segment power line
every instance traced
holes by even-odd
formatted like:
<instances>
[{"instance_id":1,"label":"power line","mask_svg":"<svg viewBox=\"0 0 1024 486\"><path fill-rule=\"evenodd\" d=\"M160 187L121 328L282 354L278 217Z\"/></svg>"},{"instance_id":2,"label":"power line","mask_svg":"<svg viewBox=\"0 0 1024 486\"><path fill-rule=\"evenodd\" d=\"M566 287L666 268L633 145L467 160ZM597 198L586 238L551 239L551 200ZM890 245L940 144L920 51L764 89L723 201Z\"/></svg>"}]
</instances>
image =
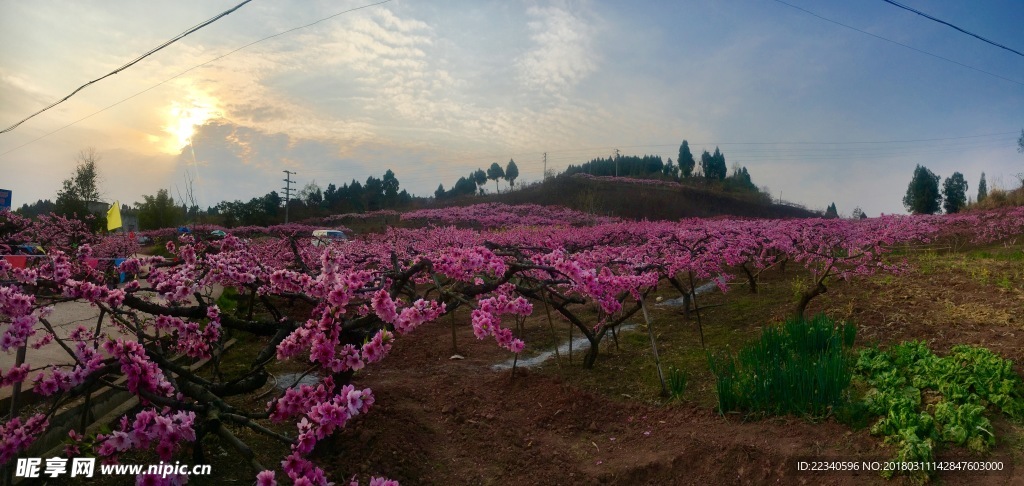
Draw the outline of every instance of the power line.
<instances>
[{"instance_id":1,"label":"power line","mask_svg":"<svg viewBox=\"0 0 1024 486\"><path fill-rule=\"evenodd\" d=\"M179 40L220 19L234 12L253 0L244 0L236 6L213 17L183 32L121 66L107 74L86 83L77 88L69 94L21 120L7 128L0 130L0 133L5 133L11 131L30 119L64 102L85 88L106 78L119 73L124 70L139 62L143 59L161 50Z\"/></svg>"},{"instance_id":2,"label":"power line","mask_svg":"<svg viewBox=\"0 0 1024 486\"><path fill-rule=\"evenodd\" d=\"M1020 56L1024 57L1024 53L990 40L986 38L968 31L955 25L937 18L908 6L904 5L892 0L882 0L885 2L895 6L909 11L939 23L943 24L963 33L987 43L1014 53Z\"/></svg>"},{"instance_id":3,"label":"power line","mask_svg":"<svg viewBox=\"0 0 1024 486\"><path fill-rule=\"evenodd\" d=\"M920 53L942 60L991 76L1019 85L1024 86L1024 82L1017 81L1003 76L980 69L951 59L916 48L909 45L874 34L828 18L824 17L813 12L786 2L782 0L775 0L776 2L806 13L822 20L838 25L887 42L893 43Z\"/></svg>"},{"instance_id":4,"label":"power line","mask_svg":"<svg viewBox=\"0 0 1024 486\"><path fill-rule=\"evenodd\" d=\"M191 67L175 75L97 111L15 147L0 154L1 157L56 133L143 94L192 71L217 61L237 52L267 40L309 27L344 14L371 7L388 3L392 0L384 0L375 3L353 8L328 16L307 24L299 26L274 34L267 36L239 47L233 50L202 63Z\"/></svg>"}]
</instances>

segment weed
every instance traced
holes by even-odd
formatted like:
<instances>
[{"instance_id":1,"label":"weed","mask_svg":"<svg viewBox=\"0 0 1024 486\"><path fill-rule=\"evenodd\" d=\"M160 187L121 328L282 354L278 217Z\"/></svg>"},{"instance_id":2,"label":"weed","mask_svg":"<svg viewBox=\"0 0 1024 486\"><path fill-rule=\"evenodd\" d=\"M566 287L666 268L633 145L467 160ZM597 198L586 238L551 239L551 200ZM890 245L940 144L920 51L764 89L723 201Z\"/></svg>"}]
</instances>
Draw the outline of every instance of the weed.
<instances>
[{"instance_id":1,"label":"weed","mask_svg":"<svg viewBox=\"0 0 1024 486\"><path fill-rule=\"evenodd\" d=\"M668 380L670 394L673 399L679 399L684 392L687 384L687 377L684 371L681 370L674 367L669 367Z\"/></svg>"}]
</instances>

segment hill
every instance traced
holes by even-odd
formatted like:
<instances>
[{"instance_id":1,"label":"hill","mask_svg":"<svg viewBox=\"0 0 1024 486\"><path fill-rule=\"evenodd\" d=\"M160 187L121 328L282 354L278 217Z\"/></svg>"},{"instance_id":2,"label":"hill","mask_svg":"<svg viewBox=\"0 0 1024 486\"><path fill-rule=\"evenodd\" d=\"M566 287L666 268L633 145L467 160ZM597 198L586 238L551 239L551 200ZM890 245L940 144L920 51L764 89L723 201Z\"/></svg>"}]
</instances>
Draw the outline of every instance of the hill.
<instances>
[{"instance_id":1,"label":"hill","mask_svg":"<svg viewBox=\"0 0 1024 486\"><path fill-rule=\"evenodd\" d=\"M487 202L497 202L509 204L523 204L556 205L594 214L634 219L669 220L691 217L731 216L761 218L787 218L820 217L821 214L798 205L773 203L766 194L746 191L729 191L719 185L704 184L700 181L680 183L659 180L618 177L596 177L583 174L558 176L511 191L492 195L463 197L455 199L435 201L425 207L457 206Z\"/></svg>"}]
</instances>

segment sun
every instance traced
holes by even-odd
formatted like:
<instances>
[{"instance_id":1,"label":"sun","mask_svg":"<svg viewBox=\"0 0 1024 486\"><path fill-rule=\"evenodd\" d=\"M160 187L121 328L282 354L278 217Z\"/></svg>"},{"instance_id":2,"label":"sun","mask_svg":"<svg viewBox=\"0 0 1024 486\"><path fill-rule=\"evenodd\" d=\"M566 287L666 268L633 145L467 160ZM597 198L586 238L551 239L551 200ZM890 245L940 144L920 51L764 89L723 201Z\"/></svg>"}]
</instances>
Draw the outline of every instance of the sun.
<instances>
[{"instance_id":1,"label":"sun","mask_svg":"<svg viewBox=\"0 0 1024 486\"><path fill-rule=\"evenodd\" d=\"M173 101L166 112L167 121L162 130L171 136L166 137L162 150L170 154L178 154L190 143L197 127L205 124L212 119L222 117L223 113L219 108L219 103L217 99L209 95L194 93L187 97L186 102Z\"/></svg>"}]
</instances>

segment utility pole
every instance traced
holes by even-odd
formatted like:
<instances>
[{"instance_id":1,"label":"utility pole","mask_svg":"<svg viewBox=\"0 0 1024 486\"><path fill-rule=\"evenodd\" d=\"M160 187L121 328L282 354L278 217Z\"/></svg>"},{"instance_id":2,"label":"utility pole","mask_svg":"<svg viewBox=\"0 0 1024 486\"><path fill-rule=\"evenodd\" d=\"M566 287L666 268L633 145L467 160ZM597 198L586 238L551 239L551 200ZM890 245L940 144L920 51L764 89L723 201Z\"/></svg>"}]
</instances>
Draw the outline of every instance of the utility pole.
<instances>
[{"instance_id":1,"label":"utility pole","mask_svg":"<svg viewBox=\"0 0 1024 486\"><path fill-rule=\"evenodd\" d=\"M287 170L283 170L282 172L286 173L286 179L282 180L286 183L286 187L282 188L285 192L286 199L285 210L285 223L287 224L289 220L289 204L291 192L290 186L293 181L290 178L290 176L298 173Z\"/></svg>"},{"instance_id":2,"label":"utility pole","mask_svg":"<svg viewBox=\"0 0 1024 486\"><path fill-rule=\"evenodd\" d=\"M614 158L615 156L615 176L618 177L619 175L619 160L620 154L619 149L616 148Z\"/></svg>"},{"instance_id":3,"label":"utility pole","mask_svg":"<svg viewBox=\"0 0 1024 486\"><path fill-rule=\"evenodd\" d=\"M542 175L542 181L545 181L547 178L547 154L545 151L543 154L543 165L544 167Z\"/></svg>"}]
</instances>

